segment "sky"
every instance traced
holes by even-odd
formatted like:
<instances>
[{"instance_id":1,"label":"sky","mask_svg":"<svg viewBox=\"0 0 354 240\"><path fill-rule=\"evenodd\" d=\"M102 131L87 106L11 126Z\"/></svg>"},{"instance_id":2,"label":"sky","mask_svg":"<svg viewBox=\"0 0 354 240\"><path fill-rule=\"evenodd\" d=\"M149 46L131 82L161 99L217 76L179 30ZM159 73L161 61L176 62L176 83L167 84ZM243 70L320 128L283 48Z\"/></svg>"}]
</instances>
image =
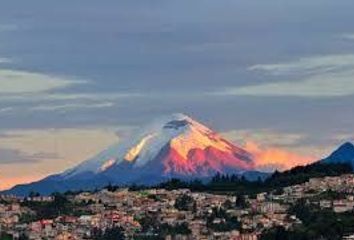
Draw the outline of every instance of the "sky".
<instances>
[{"instance_id":1,"label":"sky","mask_svg":"<svg viewBox=\"0 0 354 240\"><path fill-rule=\"evenodd\" d=\"M313 161L326 156L340 144L354 139L354 2L350 0L335 1L329 0L252 0L140 1L136 0L104 1L82 0L61 1L47 0L2 0L0 10L0 189L62 171L86 159L113 143L122 140L134 129L162 115L183 112L211 127L258 156L265 166L270 163L284 168Z\"/></svg>"}]
</instances>

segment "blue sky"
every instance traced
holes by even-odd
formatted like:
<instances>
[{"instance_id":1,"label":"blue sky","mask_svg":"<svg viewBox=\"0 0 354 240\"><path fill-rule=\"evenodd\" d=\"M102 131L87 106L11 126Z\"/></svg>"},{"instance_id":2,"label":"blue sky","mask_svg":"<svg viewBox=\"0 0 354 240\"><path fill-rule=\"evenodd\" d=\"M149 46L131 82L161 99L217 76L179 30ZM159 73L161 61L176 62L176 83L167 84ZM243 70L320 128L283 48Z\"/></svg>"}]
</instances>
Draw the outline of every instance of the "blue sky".
<instances>
[{"instance_id":1,"label":"blue sky","mask_svg":"<svg viewBox=\"0 0 354 240\"><path fill-rule=\"evenodd\" d=\"M241 142L247 137L262 144L280 147L306 155L323 156L338 144L347 140L353 140L354 122L354 25L354 2L349 0L337 1L321 0L278 1L274 0L232 1L221 0L171 1L158 0L154 1L99 1L85 0L63 1L34 0L30 1L2 0L0 11L0 135L0 179L1 169L9 169L21 163L43 170L42 174L63 169L80 161L84 156L66 157L55 147L58 142L70 139L78 132L92 141L99 135L105 145L115 140L111 132L118 132L118 136L124 136L126 130L144 123L159 116L175 112L184 112L224 133L237 142ZM52 139L52 147L40 149L45 144L31 145L38 134ZM93 144L87 156L104 146ZM86 139L76 139L75 146ZM53 160L55 167L50 168L41 166L53 165Z\"/></svg>"}]
</instances>

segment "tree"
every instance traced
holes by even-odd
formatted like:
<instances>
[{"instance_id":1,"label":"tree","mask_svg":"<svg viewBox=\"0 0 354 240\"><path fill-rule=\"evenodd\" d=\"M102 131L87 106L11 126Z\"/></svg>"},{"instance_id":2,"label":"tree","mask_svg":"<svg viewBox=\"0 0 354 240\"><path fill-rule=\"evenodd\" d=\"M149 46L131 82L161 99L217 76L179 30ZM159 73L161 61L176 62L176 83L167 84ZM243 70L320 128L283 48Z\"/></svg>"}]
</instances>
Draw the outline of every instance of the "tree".
<instances>
[{"instance_id":1,"label":"tree","mask_svg":"<svg viewBox=\"0 0 354 240\"><path fill-rule=\"evenodd\" d=\"M225 209L232 209L233 207L233 206L232 202L228 199L222 204Z\"/></svg>"},{"instance_id":2,"label":"tree","mask_svg":"<svg viewBox=\"0 0 354 240\"><path fill-rule=\"evenodd\" d=\"M193 210L194 202L195 202L193 198L190 196L186 194L182 194L184 195L177 197L174 207L179 210L182 211L191 211Z\"/></svg>"},{"instance_id":3,"label":"tree","mask_svg":"<svg viewBox=\"0 0 354 240\"><path fill-rule=\"evenodd\" d=\"M187 235L191 234L191 231L187 222L182 222L184 223L178 223L175 225L170 225L166 223L162 224L159 229L159 235L165 237L169 235L173 236L180 235Z\"/></svg>"},{"instance_id":4,"label":"tree","mask_svg":"<svg viewBox=\"0 0 354 240\"><path fill-rule=\"evenodd\" d=\"M231 216L228 214L226 210L221 207L214 207L212 210L211 214L208 215L206 219L206 224L208 228L214 230L212 231L221 232L227 232L233 230L240 229L241 225L242 224L238 221L237 217ZM220 219L222 221L219 223L213 223L216 218Z\"/></svg>"},{"instance_id":5,"label":"tree","mask_svg":"<svg viewBox=\"0 0 354 240\"><path fill-rule=\"evenodd\" d=\"M124 230L122 227L111 227L113 228L109 228L104 231L100 230L102 229L94 228L91 233L94 240L123 240L125 239Z\"/></svg>"},{"instance_id":6,"label":"tree","mask_svg":"<svg viewBox=\"0 0 354 240\"><path fill-rule=\"evenodd\" d=\"M139 219L137 219L137 220L141 226L143 232L154 231L158 226L156 225L158 225L157 221L153 217L149 215L146 215Z\"/></svg>"},{"instance_id":7,"label":"tree","mask_svg":"<svg viewBox=\"0 0 354 240\"><path fill-rule=\"evenodd\" d=\"M289 240L288 232L286 231L284 227L280 226L282 227L277 227L267 230L261 234L260 240Z\"/></svg>"},{"instance_id":8,"label":"tree","mask_svg":"<svg viewBox=\"0 0 354 240\"><path fill-rule=\"evenodd\" d=\"M197 203L195 200L193 204L192 211L195 215L196 214L198 210Z\"/></svg>"},{"instance_id":9,"label":"tree","mask_svg":"<svg viewBox=\"0 0 354 240\"><path fill-rule=\"evenodd\" d=\"M284 194L284 192L283 188L279 187L280 188L276 188L273 192L274 195L280 195Z\"/></svg>"},{"instance_id":10,"label":"tree","mask_svg":"<svg viewBox=\"0 0 354 240\"><path fill-rule=\"evenodd\" d=\"M237 194L236 201L236 207L239 208L246 208L247 206L246 200L244 195L243 194L239 194L238 196Z\"/></svg>"},{"instance_id":11,"label":"tree","mask_svg":"<svg viewBox=\"0 0 354 240\"><path fill-rule=\"evenodd\" d=\"M10 235L5 233L0 232L0 240L11 240L14 238Z\"/></svg>"},{"instance_id":12,"label":"tree","mask_svg":"<svg viewBox=\"0 0 354 240\"><path fill-rule=\"evenodd\" d=\"M103 236L103 232L102 229L98 228L94 227L96 228L91 229L91 236L93 240L101 240Z\"/></svg>"},{"instance_id":13,"label":"tree","mask_svg":"<svg viewBox=\"0 0 354 240\"><path fill-rule=\"evenodd\" d=\"M22 234L19 236L19 240L29 240L29 237L27 235L23 234Z\"/></svg>"},{"instance_id":14,"label":"tree","mask_svg":"<svg viewBox=\"0 0 354 240\"><path fill-rule=\"evenodd\" d=\"M120 227L114 227L109 229L108 229L104 232L102 240L125 240L124 229Z\"/></svg>"},{"instance_id":15,"label":"tree","mask_svg":"<svg viewBox=\"0 0 354 240\"><path fill-rule=\"evenodd\" d=\"M29 194L30 199L31 198L35 197L39 197L40 195L40 193L33 191L32 190Z\"/></svg>"}]
</instances>

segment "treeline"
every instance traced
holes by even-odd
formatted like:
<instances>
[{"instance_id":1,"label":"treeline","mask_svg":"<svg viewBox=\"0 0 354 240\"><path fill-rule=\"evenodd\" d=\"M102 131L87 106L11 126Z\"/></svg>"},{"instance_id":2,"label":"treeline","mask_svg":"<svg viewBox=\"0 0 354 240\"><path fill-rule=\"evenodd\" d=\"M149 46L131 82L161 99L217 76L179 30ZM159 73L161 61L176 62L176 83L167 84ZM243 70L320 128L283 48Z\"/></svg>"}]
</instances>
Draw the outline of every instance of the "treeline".
<instances>
[{"instance_id":1,"label":"treeline","mask_svg":"<svg viewBox=\"0 0 354 240\"><path fill-rule=\"evenodd\" d=\"M318 178L328 176L337 176L354 172L351 166L352 165L339 163L335 164L326 164L317 162L317 163L312 164L305 166L298 166L286 171L282 172L277 171L271 175L267 180L266 178L265 184L272 186L280 186L284 187L297 184L300 184L307 181L311 178Z\"/></svg>"},{"instance_id":2,"label":"treeline","mask_svg":"<svg viewBox=\"0 0 354 240\"><path fill-rule=\"evenodd\" d=\"M259 178L258 180L254 181L247 180L244 176L234 175L226 175L216 174L210 181L206 182L199 180L186 181L178 179L170 179L170 180L154 186L145 186L131 185L130 190L134 191L152 188L160 188L168 190L180 189L184 188L194 191L203 191L225 193L229 192L247 194L253 194L266 191L280 189L289 186L303 183L307 181L311 178L316 178L328 176L338 176L344 174L352 173L352 166L345 164L328 164L317 163L304 166L299 166L287 171L281 172L276 171L269 177L263 181ZM111 186L111 190L117 189Z\"/></svg>"}]
</instances>

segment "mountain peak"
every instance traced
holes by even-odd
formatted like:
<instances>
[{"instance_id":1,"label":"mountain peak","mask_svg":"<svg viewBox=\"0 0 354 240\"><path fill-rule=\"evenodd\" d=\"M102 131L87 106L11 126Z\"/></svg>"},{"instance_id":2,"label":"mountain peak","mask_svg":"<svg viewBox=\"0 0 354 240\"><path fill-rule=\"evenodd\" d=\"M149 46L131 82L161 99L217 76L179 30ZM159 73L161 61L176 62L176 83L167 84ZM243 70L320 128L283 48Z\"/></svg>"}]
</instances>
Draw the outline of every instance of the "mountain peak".
<instances>
[{"instance_id":1,"label":"mountain peak","mask_svg":"<svg viewBox=\"0 0 354 240\"><path fill-rule=\"evenodd\" d=\"M185 114L181 113L175 113L167 117L167 121L163 127L169 129L167 128L177 129L181 127L186 127L184 126L192 125L195 121L190 117Z\"/></svg>"},{"instance_id":2,"label":"mountain peak","mask_svg":"<svg viewBox=\"0 0 354 240\"><path fill-rule=\"evenodd\" d=\"M149 123L138 129L138 135L139 133L143 135L144 135L148 133L159 131L163 129L174 129L176 130L180 128L180 127L184 127L188 126L193 125L197 122L187 115L182 113L175 113L168 115L164 115L154 119Z\"/></svg>"},{"instance_id":3,"label":"mountain peak","mask_svg":"<svg viewBox=\"0 0 354 240\"><path fill-rule=\"evenodd\" d=\"M349 159L354 158L354 145L350 142L346 142L343 144L336 150L330 155L330 157L346 159Z\"/></svg>"},{"instance_id":4,"label":"mountain peak","mask_svg":"<svg viewBox=\"0 0 354 240\"><path fill-rule=\"evenodd\" d=\"M151 122L164 122L166 123L172 121L180 121L185 120L190 121L194 121L191 117L186 114L182 113L171 113L173 114L163 115L158 118L154 119L155 120Z\"/></svg>"},{"instance_id":5,"label":"mountain peak","mask_svg":"<svg viewBox=\"0 0 354 240\"><path fill-rule=\"evenodd\" d=\"M346 163L351 164L354 168L354 145L350 142L346 142L343 144L338 148L328 157L323 160L323 162L328 163Z\"/></svg>"},{"instance_id":6,"label":"mountain peak","mask_svg":"<svg viewBox=\"0 0 354 240\"><path fill-rule=\"evenodd\" d=\"M121 175L125 174L129 170L125 169L125 173L120 173L121 169L128 168L131 169L142 169L142 171L161 169L159 175L164 176L185 175L189 176L198 175L209 175L213 172L221 172L233 170L238 171L252 169L254 165L252 155L246 151L236 146L224 139L217 133L183 113L175 113L170 115L161 117L155 120L151 123L140 129L122 142L109 148L98 155L63 174L64 177L71 178L85 172L90 172L94 174L100 174L117 175L117 171ZM139 171L133 173L137 174Z\"/></svg>"},{"instance_id":7,"label":"mountain peak","mask_svg":"<svg viewBox=\"0 0 354 240\"><path fill-rule=\"evenodd\" d=\"M338 150L343 151L349 151L347 150L351 151L354 151L354 144L350 142L346 142L342 144L338 149Z\"/></svg>"},{"instance_id":8,"label":"mountain peak","mask_svg":"<svg viewBox=\"0 0 354 240\"><path fill-rule=\"evenodd\" d=\"M183 113L174 113L169 115L163 116L160 118L154 120L153 123L158 124L163 128L167 128L177 129L181 127L192 126L203 126L203 125L189 116ZM147 127L149 126L151 125L147 125Z\"/></svg>"}]
</instances>

